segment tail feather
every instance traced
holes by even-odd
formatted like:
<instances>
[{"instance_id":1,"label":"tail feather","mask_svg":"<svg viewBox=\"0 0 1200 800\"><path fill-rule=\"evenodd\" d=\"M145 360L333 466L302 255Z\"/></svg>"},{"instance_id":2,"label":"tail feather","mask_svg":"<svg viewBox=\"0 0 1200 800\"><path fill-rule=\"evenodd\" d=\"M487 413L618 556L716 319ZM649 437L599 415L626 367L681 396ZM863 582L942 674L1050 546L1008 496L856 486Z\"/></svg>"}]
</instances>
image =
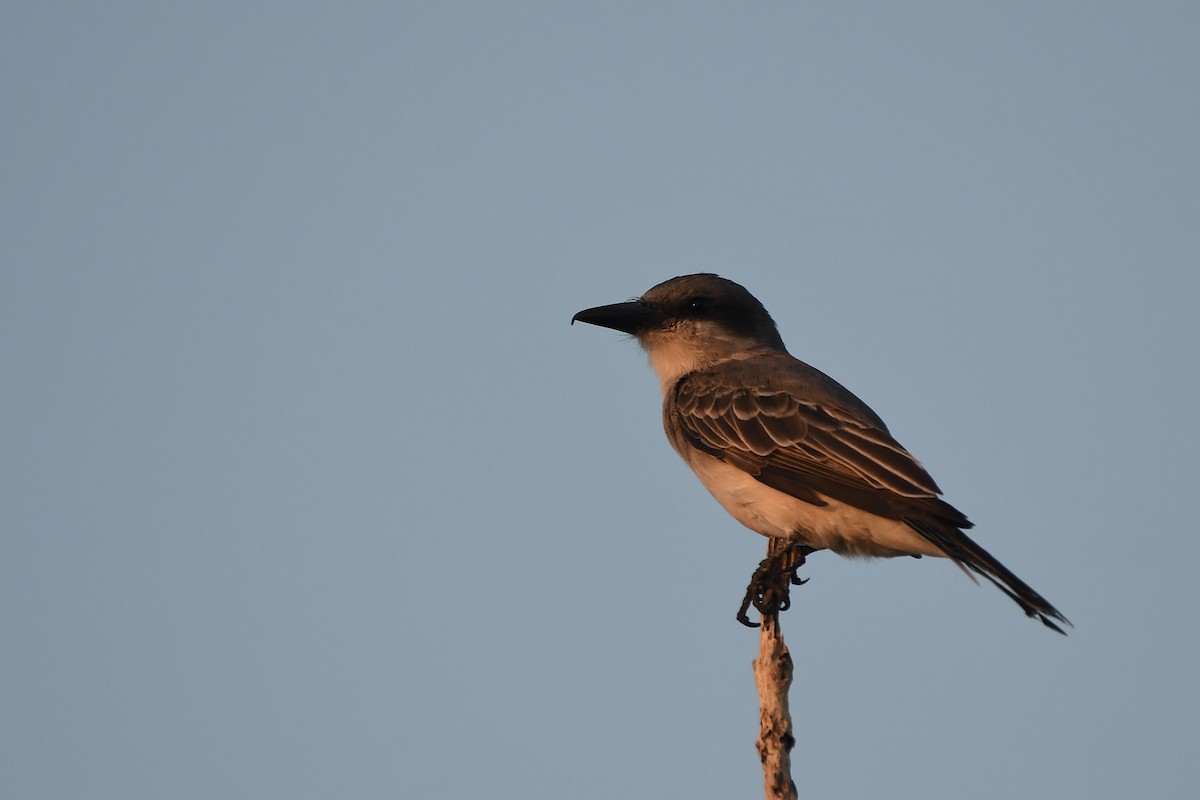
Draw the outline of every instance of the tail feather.
<instances>
[{"instance_id":1,"label":"tail feather","mask_svg":"<svg viewBox=\"0 0 1200 800\"><path fill-rule=\"evenodd\" d=\"M1066 633L1054 620L1073 628L1072 623L1043 597L1020 579L983 548L957 528L905 517L904 522L941 550L949 558L961 567L984 577L1020 606L1027 616L1039 619L1044 625L1061 634Z\"/></svg>"}]
</instances>

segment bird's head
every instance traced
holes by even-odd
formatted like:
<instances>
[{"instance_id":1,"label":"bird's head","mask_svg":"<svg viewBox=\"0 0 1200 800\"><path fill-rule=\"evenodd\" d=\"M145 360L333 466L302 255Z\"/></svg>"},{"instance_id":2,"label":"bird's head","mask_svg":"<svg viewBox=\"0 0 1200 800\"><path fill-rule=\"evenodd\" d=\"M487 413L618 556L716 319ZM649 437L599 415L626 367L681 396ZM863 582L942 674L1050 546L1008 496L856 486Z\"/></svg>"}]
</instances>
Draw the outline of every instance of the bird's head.
<instances>
[{"instance_id":1,"label":"bird's head","mask_svg":"<svg viewBox=\"0 0 1200 800\"><path fill-rule=\"evenodd\" d=\"M636 300L587 309L576 314L572 320L606 327L632 335L647 352L651 363L665 388L687 373L731 359L745 357L765 349L785 352L784 345L773 320L762 304L741 285L713 274L701 273L676 277L654 286Z\"/></svg>"}]
</instances>

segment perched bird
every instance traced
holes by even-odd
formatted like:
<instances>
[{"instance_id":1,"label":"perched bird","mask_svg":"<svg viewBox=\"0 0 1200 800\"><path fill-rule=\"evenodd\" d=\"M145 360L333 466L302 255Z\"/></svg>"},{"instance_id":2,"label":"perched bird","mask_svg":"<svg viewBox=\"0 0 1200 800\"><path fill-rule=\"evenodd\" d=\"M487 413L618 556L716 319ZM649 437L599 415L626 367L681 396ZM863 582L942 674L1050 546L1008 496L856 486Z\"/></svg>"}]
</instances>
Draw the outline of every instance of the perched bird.
<instances>
[{"instance_id":1,"label":"perched bird","mask_svg":"<svg viewBox=\"0 0 1200 800\"><path fill-rule=\"evenodd\" d=\"M965 515L939 497L941 491L919 462L893 438L879 416L841 384L788 353L772 318L762 304L742 286L712 273L679 276L653 287L636 300L582 310L571 319L631 334L645 350L662 386L664 426L668 440L716 500L744 526L777 540L752 580L737 618L752 626L745 613L752 603L763 614L774 614L788 606L788 583L799 584L794 571L812 551L827 549L843 555L875 557L928 556L947 557L966 570L982 575L1015 601L1029 615L1062 634L1055 621L1071 625L1058 610L964 533L972 524Z\"/></svg>"}]
</instances>

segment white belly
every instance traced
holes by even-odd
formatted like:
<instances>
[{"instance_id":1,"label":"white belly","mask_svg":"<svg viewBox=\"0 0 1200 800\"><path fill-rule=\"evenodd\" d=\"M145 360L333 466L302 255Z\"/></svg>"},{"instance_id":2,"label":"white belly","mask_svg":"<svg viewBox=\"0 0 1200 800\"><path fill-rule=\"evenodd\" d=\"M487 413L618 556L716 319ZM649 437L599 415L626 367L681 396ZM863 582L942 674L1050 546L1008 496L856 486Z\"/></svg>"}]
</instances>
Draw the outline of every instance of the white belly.
<instances>
[{"instance_id":1,"label":"white belly","mask_svg":"<svg viewBox=\"0 0 1200 800\"><path fill-rule=\"evenodd\" d=\"M707 489L730 514L748 528L768 536L798 540L811 547L831 550L844 555L889 557L915 554L941 556L946 555L903 522L878 516L822 495L827 505L817 506L766 486L747 473L708 455L696 453L685 459Z\"/></svg>"}]
</instances>

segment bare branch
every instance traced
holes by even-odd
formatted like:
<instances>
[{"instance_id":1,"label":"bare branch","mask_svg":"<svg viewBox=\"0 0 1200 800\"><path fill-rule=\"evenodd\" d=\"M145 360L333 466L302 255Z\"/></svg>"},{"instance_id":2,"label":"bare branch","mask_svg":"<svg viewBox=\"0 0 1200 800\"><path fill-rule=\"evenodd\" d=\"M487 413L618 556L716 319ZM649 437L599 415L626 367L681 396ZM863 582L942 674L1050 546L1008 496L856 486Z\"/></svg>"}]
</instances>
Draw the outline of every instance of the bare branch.
<instances>
[{"instance_id":1,"label":"bare branch","mask_svg":"<svg viewBox=\"0 0 1200 800\"><path fill-rule=\"evenodd\" d=\"M760 634L760 651L753 664L760 705L760 734L756 745L763 765L765 794L766 800L797 800L797 789L791 777L791 762L790 753L795 743L788 698L788 693L793 677L793 663L779 626L778 613L762 615ZM771 538L768 555L774 553L778 540Z\"/></svg>"}]
</instances>

